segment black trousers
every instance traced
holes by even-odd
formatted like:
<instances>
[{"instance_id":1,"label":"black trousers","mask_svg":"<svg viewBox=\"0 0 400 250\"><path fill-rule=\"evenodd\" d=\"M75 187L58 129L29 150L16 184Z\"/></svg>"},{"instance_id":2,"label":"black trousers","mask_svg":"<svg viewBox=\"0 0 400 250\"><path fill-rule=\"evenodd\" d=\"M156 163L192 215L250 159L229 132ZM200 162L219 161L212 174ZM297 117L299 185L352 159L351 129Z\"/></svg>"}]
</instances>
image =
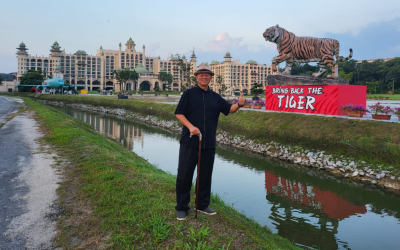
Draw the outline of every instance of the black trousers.
<instances>
[{"instance_id":1,"label":"black trousers","mask_svg":"<svg viewBox=\"0 0 400 250\"><path fill-rule=\"evenodd\" d=\"M176 195L177 201L176 210L180 211L182 210L187 211L191 208L189 206L190 198L190 193L194 171L198 162L198 147L194 147L186 146L181 144L180 146L178 170L176 185ZM211 187L212 174L215 156L215 148L209 148L203 149L202 147L201 154L199 192L198 203L198 209L202 210L208 207L210 203ZM195 187L197 187L197 183Z\"/></svg>"}]
</instances>

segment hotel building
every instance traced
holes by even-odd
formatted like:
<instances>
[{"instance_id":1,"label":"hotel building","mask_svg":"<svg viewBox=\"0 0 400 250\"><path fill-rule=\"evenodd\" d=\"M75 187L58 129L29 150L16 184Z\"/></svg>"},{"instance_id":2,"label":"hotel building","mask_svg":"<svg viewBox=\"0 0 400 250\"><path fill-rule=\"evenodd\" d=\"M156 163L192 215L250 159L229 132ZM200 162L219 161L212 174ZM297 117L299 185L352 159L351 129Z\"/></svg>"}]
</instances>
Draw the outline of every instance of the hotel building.
<instances>
[{"instance_id":1,"label":"hotel building","mask_svg":"<svg viewBox=\"0 0 400 250\"><path fill-rule=\"evenodd\" d=\"M142 47L142 51L137 51L135 42L130 38L125 45L124 51L120 42L119 46L119 50L113 50L103 49L101 45L96 54L97 55L89 55L83 50L79 50L72 54L65 53L65 50L61 50L59 43L55 42L51 47L49 56L33 56L28 54L26 45L22 42L17 49L18 65L18 69L17 78L28 72L28 69L46 71L49 76L59 72L63 75L64 81L68 81L72 85L81 85L80 89L94 90L103 89L112 89L119 91L119 85L114 76L114 70L123 69L128 69L135 70L139 75L138 83L128 82L123 88L126 90L137 90L138 86L142 86L143 90L147 90L152 91L157 84L162 90L162 85L157 77L160 72L170 73L173 77L172 89L179 92L182 79L178 64L180 58L172 56L166 60L161 60L160 57L150 57L145 55L145 46ZM182 59L184 63L188 63L183 55Z\"/></svg>"},{"instance_id":2,"label":"hotel building","mask_svg":"<svg viewBox=\"0 0 400 250\"><path fill-rule=\"evenodd\" d=\"M188 79L184 77L179 65L180 62L191 65L190 76L193 76L197 68L196 63L196 56L194 50L189 61L186 60L185 55L181 58L172 56L165 60L161 60L160 57L150 57L145 55L145 46L142 47L142 51L137 50L135 42L130 38L125 44L125 49L119 42L119 50L114 50L104 49L101 45L95 55L89 55L83 50L79 50L72 54L68 54L62 49L57 41L51 46L49 56L34 56L28 54L26 45L22 42L17 49L18 67L17 78L28 72L28 69L46 71L48 75L61 75L65 82L69 82L72 85L80 85L78 89L96 90L103 89L120 91L120 86L114 75L114 70L125 69L135 70L139 74L139 78L136 82L128 81L122 88L129 91L139 90L140 85L144 91L153 91L157 85L163 90L163 84L158 78L158 73L163 72L170 73L173 77L173 81L171 87L173 91L180 91L182 85L187 85ZM222 76L222 82L227 88L226 94L231 94L241 91L248 94L253 83L256 82L266 86L267 82L266 78L272 71L270 66L258 64L254 60L249 60L246 64L241 64L239 60L232 60L230 53L226 52L223 62L212 61L210 66L215 74L210 86L216 93L221 87L217 80L217 76Z\"/></svg>"},{"instance_id":3,"label":"hotel building","mask_svg":"<svg viewBox=\"0 0 400 250\"><path fill-rule=\"evenodd\" d=\"M263 87L267 86L267 76L270 74L274 74L270 65L260 64L253 60L248 60L245 64L241 64L239 60L232 60L231 54L228 51L225 55L223 63L213 60L210 66L212 70L215 74L211 83L211 86L217 93L223 83L227 89L226 94L231 95L235 94L238 95L239 91L249 95L251 87L255 83L262 84ZM218 82L218 76L222 76L222 82L220 85Z\"/></svg>"}]
</instances>

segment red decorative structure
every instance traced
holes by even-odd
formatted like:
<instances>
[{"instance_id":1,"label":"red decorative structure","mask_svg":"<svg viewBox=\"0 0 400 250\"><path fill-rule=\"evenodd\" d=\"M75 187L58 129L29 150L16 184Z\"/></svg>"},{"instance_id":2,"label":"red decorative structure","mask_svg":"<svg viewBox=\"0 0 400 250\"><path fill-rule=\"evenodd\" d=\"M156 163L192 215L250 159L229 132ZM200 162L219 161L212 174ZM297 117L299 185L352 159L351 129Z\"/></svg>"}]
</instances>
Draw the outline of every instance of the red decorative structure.
<instances>
[{"instance_id":1,"label":"red decorative structure","mask_svg":"<svg viewBox=\"0 0 400 250\"><path fill-rule=\"evenodd\" d=\"M342 105L351 104L362 105L366 109L366 94L367 88L363 85L322 85L282 86L273 85L275 86L266 86L266 92L265 106L266 110L291 112L298 113L324 114L327 115L345 115L347 114L340 110Z\"/></svg>"}]
</instances>

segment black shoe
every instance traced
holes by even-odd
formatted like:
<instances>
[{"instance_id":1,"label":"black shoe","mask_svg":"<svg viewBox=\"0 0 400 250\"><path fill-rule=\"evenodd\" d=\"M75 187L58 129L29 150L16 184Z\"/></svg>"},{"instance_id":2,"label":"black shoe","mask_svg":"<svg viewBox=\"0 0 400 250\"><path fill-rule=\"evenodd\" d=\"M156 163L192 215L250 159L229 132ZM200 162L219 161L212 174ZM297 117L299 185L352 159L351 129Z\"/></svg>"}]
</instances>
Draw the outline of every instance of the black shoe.
<instances>
[{"instance_id":1,"label":"black shoe","mask_svg":"<svg viewBox=\"0 0 400 250\"><path fill-rule=\"evenodd\" d=\"M201 210L198 210L198 211L203 213L207 215L215 215L217 214L214 210L209 207L206 208Z\"/></svg>"},{"instance_id":2,"label":"black shoe","mask_svg":"<svg viewBox=\"0 0 400 250\"><path fill-rule=\"evenodd\" d=\"M177 220L186 220L187 214L187 212L185 211L177 211Z\"/></svg>"}]
</instances>

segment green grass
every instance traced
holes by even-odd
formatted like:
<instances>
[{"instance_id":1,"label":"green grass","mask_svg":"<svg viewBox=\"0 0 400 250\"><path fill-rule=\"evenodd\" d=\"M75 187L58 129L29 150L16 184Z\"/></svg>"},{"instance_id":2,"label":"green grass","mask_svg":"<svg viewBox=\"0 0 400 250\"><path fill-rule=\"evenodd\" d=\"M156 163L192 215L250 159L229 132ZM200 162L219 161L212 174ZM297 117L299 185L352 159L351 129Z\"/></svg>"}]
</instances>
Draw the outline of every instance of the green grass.
<instances>
[{"instance_id":1,"label":"green grass","mask_svg":"<svg viewBox=\"0 0 400 250\"><path fill-rule=\"evenodd\" d=\"M160 95L166 95L164 94L173 95L180 96L181 94L180 92L166 91L158 91L157 94ZM143 91L143 94L149 94L153 95L156 93L152 91Z\"/></svg>"},{"instance_id":2,"label":"green grass","mask_svg":"<svg viewBox=\"0 0 400 250\"><path fill-rule=\"evenodd\" d=\"M367 97L367 99L374 99L385 100L387 98L390 100L400 100L400 95L398 94L390 95L392 94L368 94Z\"/></svg>"},{"instance_id":3,"label":"green grass","mask_svg":"<svg viewBox=\"0 0 400 250\"><path fill-rule=\"evenodd\" d=\"M51 144L62 158L69 159L64 168L65 178L58 191L60 198L60 205L65 213L58 222L60 232L57 236L57 245L65 249L208 249L298 249L287 240L271 232L228 206L216 195L212 195L211 206L219 212L216 216L208 217L200 213L196 221L193 212L189 213L189 218L182 222L176 220L175 205L175 177L156 168L115 141L97 133L87 124L33 100L25 98L26 104L36 111L36 118L45 134L45 141ZM143 104L135 102L128 102L124 105L132 105L138 109L145 109ZM165 105L165 111L172 108ZM76 97L75 100L88 98Z\"/></svg>"},{"instance_id":4,"label":"green grass","mask_svg":"<svg viewBox=\"0 0 400 250\"><path fill-rule=\"evenodd\" d=\"M400 123L391 123L368 120L345 119L338 117L325 117L288 113L266 112L243 111L225 116L221 115L218 128L231 134L242 136L260 143L268 143L272 141L301 148L306 148L316 150L322 150L338 156L342 155L371 163L391 165L396 169L400 171ZM68 103L83 103L95 106L101 106L115 108L121 108L147 115L153 115L164 120L176 120L174 113L176 105L171 105L158 103L144 102L133 100L120 100L100 97L96 98L90 98L82 96L51 96L40 96L41 99L60 101Z\"/></svg>"}]
</instances>

